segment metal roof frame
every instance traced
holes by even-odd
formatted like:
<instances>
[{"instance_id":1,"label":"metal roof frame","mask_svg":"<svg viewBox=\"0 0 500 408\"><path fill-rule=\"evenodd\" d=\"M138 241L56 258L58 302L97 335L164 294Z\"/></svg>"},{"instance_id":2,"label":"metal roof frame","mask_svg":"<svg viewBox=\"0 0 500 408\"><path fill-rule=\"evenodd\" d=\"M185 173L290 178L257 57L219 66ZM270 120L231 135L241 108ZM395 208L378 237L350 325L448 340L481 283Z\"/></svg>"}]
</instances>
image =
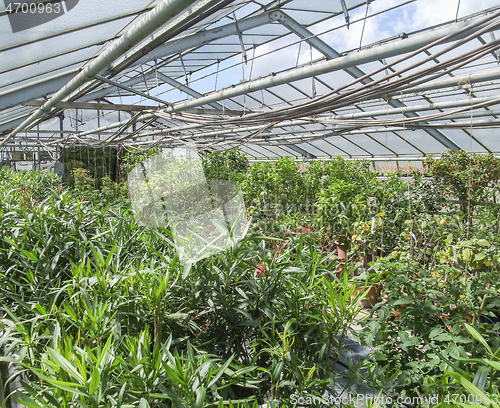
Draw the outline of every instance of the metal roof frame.
<instances>
[{"instance_id":1,"label":"metal roof frame","mask_svg":"<svg viewBox=\"0 0 500 408\"><path fill-rule=\"evenodd\" d=\"M494 90L500 85L500 70L497 66L500 53L500 5L473 14L410 32L399 33L355 49L335 49L330 33L344 31L402 9L418 11L418 5L428 0L410 0L395 6L382 0L340 0L322 11L315 2L228 0L154 0L134 10L131 2L120 12L119 1L115 0L117 9L92 21L87 17L80 20L75 11L85 12L85 2L80 2L58 30L57 19L38 35L4 35L5 42L0 41L0 71L0 102L0 149L12 149L21 143L48 149L75 143L98 147L108 144L146 145L151 142L174 146L191 142L208 151L242 145L253 160L271 160L287 155L310 160L327 158L338 152L347 157L363 157L373 160L420 160L425 153L417 144L426 143L434 153L460 148L464 141L453 130L458 128L475 146L489 153L500 154L500 111ZM68 120L61 120L62 129L51 129L52 118L76 109L96 118L99 125L75 128ZM40 49L30 54L36 44L52 43L54 39L61 39L61 47ZM488 129L499 138L475 136L474 129ZM130 112L126 120L115 120L105 112ZM77 42L66 41L77 33L97 33ZM269 69L252 78L253 68L264 63ZM297 11L303 11L306 24L297 21ZM365 18L357 16L357 9L366 6ZM290 65L292 51L297 55L296 66ZM13 50L24 56L17 61L12 58ZM332 74L345 71L352 80ZM372 13L368 13L370 4L381 5ZM300 81L310 81L311 89L304 88ZM418 130L419 143L410 135ZM0 10L0 19L8 19L4 11Z\"/></svg>"}]
</instances>

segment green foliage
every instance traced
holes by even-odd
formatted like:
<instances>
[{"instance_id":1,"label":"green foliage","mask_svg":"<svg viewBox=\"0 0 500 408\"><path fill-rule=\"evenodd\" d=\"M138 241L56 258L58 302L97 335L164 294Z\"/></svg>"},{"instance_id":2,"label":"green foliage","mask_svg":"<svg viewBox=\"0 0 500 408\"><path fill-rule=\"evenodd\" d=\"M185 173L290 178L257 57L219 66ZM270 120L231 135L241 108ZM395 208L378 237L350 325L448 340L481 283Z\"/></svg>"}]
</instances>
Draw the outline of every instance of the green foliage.
<instances>
[{"instance_id":1,"label":"green foliage","mask_svg":"<svg viewBox=\"0 0 500 408\"><path fill-rule=\"evenodd\" d=\"M113 181L109 176L104 176L102 179L102 185L100 190L104 199L109 202L122 198L122 199L127 198L128 194L128 186L126 181L118 182Z\"/></svg>"},{"instance_id":2,"label":"green foliage","mask_svg":"<svg viewBox=\"0 0 500 408\"><path fill-rule=\"evenodd\" d=\"M472 211L475 211L475 205L492 199L496 193L495 188L500 178L500 159L490 154L486 154L468 153L462 150L451 150L442 154L440 158L436 159L431 157L423 162L428 168L428 172L445 190L444 194L450 195L456 198L460 201L460 207L463 213L466 213L471 199Z\"/></svg>"},{"instance_id":3,"label":"green foliage","mask_svg":"<svg viewBox=\"0 0 500 408\"><path fill-rule=\"evenodd\" d=\"M446 265L437 265L424 269L421 264L413 261L384 259L373 264L380 274L385 275L385 283L382 294L382 301L375 306L369 319L365 320L365 327L361 337L366 344L375 347L373 363L370 367L372 378L378 386L391 392L396 392L404 397L432 396L434 392L440 392L442 397L451 391L434 386L456 357L464 358L463 363L456 366L463 370L470 356L480 357L484 356L484 348L467 337L465 322L474 323L496 348L500 347L497 333L500 328L500 324L477 324L479 316L486 314L487 304L498 297L500 290L500 282L486 273L465 277L459 269ZM492 301L496 305L500 302Z\"/></svg>"},{"instance_id":4,"label":"green foliage","mask_svg":"<svg viewBox=\"0 0 500 408\"><path fill-rule=\"evenodd\" d=\"M203 167L205 174L207 180L223 180L240 181L245 174L249 167L249 163L244 153L238 148L221 151L217 151L207 154L203 159Z\"/></svg>"},{"instance_id":5,"label":"green foliage","mask_svg":"<svg viewBox=\"0 0 500 408\"><path fill-rule=\"evenodd\" d=\"M85 169L94 180L96 188L101 187L105 176L115 181L118 179L119 172L118 165L118 153L115 147L103 147L102 149L81 146L77 148L66 148L63 152L62 160L65 165L65 175L63 179L65 185L72 187L76 184L73 175L73 170L80 168Z\"/></svg>"},{"instance_id":6,"label":"green foliage","mask_svg":"<svg viewBox=\"0 0 500 408\"><path fill-rule=\"evenodd\" d=\"M146 149L137 148L133 149L124 154L121 160L120 167L121 172L126 176L136 165L144 161L149 158L156 156L161 153L161 147L154 147Z\"/></svg>"},{"instance_id":7,"label":"green foliage","mask_svg":"<svg viewBox=\"0 0 500 408\"><path fill-rule=\"evenodd\" d=\"M318 198L329 185L342 181L355 184L361 189L372 179L374 174L369 169L369 163L364 161L347 161L340 157L335 158L328 162L324 163L317 161L308 164L304 163L300 165L288 156L273 163L265 162L254 163L240 182L247 205L252 215L259 217L271 217L278 220L288 227L296 228L303 225L310 227L313 223L315 208Z\"/></svg>"},{"instance_id":8,"label":"green foliage","mask_svg":"<svg viewBox=\"0 0 500 408\"><path fill-rule=\"evenodd\" d=\"M87 170L80 168L75 168L73 171L73 176L75 184L74 185L76 191L82 194L86 194L93 193L94 189L94 181L92 177Z\"/></svg>"},{"instance_id":9,"label":"green foliage","mask_svg":"<svg viewBox=\"0 0 500 408\"><path fill-rule=\"evenodd\" d=\"M316 204L316 221L318 226L326 231L331 236L353 234L355 233L354 224L364 219L368 216L369 208L368 200L371 192L362 186L352 183L339 180L327 186L323 191L322 191Z\"/></svg>"},{"instance_id":10,"label":"green foliage","mask_svg":"<svg viewBox=\"0 0 500 408\"><path fill-rule=\"evenodd\" d=\"M278 217L282 214L290 214L304 210L307 204L302 174L296 162L288 156L274 163L265 162L263 163L254 163L250 168L246 176L242 182L242 187L246 202L252 207L260 213L264 215Z\"/></svg>"},{"instance_id":11,"label":"green foliage","mask_svg":"<svg viewBox=\"0 0 500 408\"><path fill-rule=\"evenodd\" d=\"M272 396L286 404L292 394L306 391L320 397L335 379L330 375L331 359L325 344L337 344L332 337L340 326L347 334L347 322L352 321L356 308L350 307L349 282L330 284L336 265L316 251L317 241L300 236L284 236L280 239L251 236L240 242L235 242L227 252L205 259L186 269L174 251L170 232L165 229L147 229L138 226L130 210L120 200L104 205L74 195L57 187L57 178L36 172L25 175L0 174L10 181L0 200L0 254L1 346L6 353L3 362L14 362L22 372L23 389L15 397L30 407L189 407L230 406L249 407L261 404ZM49 185L31 206L21 206L18 201L19 182L30 184L35 180ZM324 303L326 293L338 303ZM332 347L331 353L338 359L338 347ZM329 309L338 306L332 316Z\"/></svg>"},{"instance_id":12,"label":"green foliage","mask_svg":"<svg viewBox=\"0 0 500 408\"><path fill-rule=\"evenodd\" d=\"M491 407L496 408L500 407L499 397L500 393L500 347L492 349L481 333L473 326L465 324L469 336L473 338L475 343L485 348L485 357L475 359L453 356L450 366L445 372L439 383L453 389L453 397L445 396L442 401L437 407L445 407L453 404L464 407L472 405L471 402L477 407Z\"/></svg>"},{"instance_id":13,"label":"green foliage","mask_svg":"<svg viewBox=\"0 0 500 408\"><path fill-rule=\"evenodd\" d=\"M348 334L375 348L365 367L352 366L352 379L380 387L386 394L408 397L461 392L477 396L498 393L499 323L484 323L497 317L500 291L498 275L500 257L498 209L493 205L464 223L465 213L446 214L454 205L443 201L441 184L434 185L418 174L407 182L391 174L386 182L377 184L367 164L338 158L327 164L315 162L306 167L287 158L275 163L255 163L244 173L226 165L225 176L237 178L256 217L249 236L240 242L232 241L228 250L188 266L180 262L169 229L140 227L126 200L116 199L123 186L105 177L100 192L93 192L93 181L84 170L77 172L78 187L64 191L57 176L38 172L20 173L0 169L0 345L5 352L0 363L15 363L22 372L23 389L16 397L29 407L256 407L271 399L292 407L292 395L322 396L340 385L333 374L343 346ZM325 231L349 235L352 250L341 277L337 279L335 254L324 254L319 231L309 231L314 217ZM381 300L363 321L363 331L353 330L362 312L359 305L372 285L381 289ZM130 167L154 152L137 152L125 161ZM213 175L223 155L215 155L205 162ZM172 162L172 173L181 175L190 169ZM376 255L370 265L360 262L367 251ZM151 188L162 187L153 180Z\"/></svg>"}]
</instances>

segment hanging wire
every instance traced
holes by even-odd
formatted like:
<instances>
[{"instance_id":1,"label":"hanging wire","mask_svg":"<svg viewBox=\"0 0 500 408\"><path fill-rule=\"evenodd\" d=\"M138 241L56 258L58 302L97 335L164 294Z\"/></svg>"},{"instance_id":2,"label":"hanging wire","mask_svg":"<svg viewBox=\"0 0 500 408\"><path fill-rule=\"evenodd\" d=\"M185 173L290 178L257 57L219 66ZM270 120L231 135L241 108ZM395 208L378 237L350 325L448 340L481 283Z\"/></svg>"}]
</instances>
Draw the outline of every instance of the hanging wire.
<instances>
[{"instance_id":1,"label":"hanging wire","mask_svg":"<svg viewBox=\"0 0 500 408\"><path fill-rule=\"evenodd\" d=\"M155 66L155 72L156 84L157 96L156 94L157 99L159 99L159 87L158 70L157 59L154 60ZM159 110L160 108L160 104L158 100L158 108Z\"/></svg>"},{"instance_id":2,"label":"hanging wire","mask_svg":"<svg viewBox=\"0 0 500 408\"><path fill-rule=\"evenodd\" d=\"M387 172L388 165L387 167L388 135L388 129L386 126L385 139L384 164ZM381 242L381 251L383 256L384 248L384 229L386 216L385 215L382 219ZM382 204L382 212L385 213L386 209L385 204L386 192L387 182L384 182ZM389 97L387 97L385 105L386 107L386 120L388 120L389 114Z\"/></svg>"},{"instance_id":3,"label":"hanging wire","mask_svg":"<svg viewBox=\"0 0 500 408\"><path fill-rule=\"evenodd\" d=\"M300 58L301 51L302 41L299 42L299 47L297 55L296 65L296 69L298 67Z\"/></svg>"},{"instance_id":4,"label":"hanging wire","mask_svg":"<svg viewBox=\"0 0 500 408\"><path fill-rule=\"evenodd\" d=\"M410 244L411 256L414 257L414 244L413 240L414 236L413 230L414 226L413 227L412 210L412 200L410 187L410 183L407 183L408 201L409 218L410 224L410 232L409 236ZM404 96L402 92L401 93L402 114L403 126L403 138L405 142L405 153L406 165L408 165L408 153L407 149L408 145L406 135L406 127L404 109L406 107L404 103Z\"/></svg>"},{"instance_id":5,"label":"hanging wire","mask_svg":"<svg viewBox=\"0 0 500 408\"><path fill-rule=\"evenodd\" d=\"M315 98L317 94L316 93L315 77L314 76L310 79L312 79L312 97ZM310 47L310 65L313 65L313 48L311 44Z\"/></svg>"},{"instance_id":6,"label":"hanging wire","mask_svg":"<svg viewBox=\"0 0 500 408\"><path fill-rule=\"evenodd\" d=\"M218 77L219 73L220 61L218 58L217 63L217 68L215 78L215 84L214 91L218 90L217 89Z\"/></svg>"},{"instance_id":7,"label":"hanging wire","mask_svg":"<svg viewBox=\"0 0 500 408\"><path fill-rule=\"evenodd\" d=\"M256 47L254 44L253 51L251 64L249 76L249 81L251 81L255 58L256 48Z\"/></svg>"},{"instance_id":8,"label":"hanging wire","mask_svg":"<svg viewBox=\"0 0 500 408\"><path fill-rule=\"evenodd\" d=\"M458 16L460 7L460 4L461 0L458 0L456 15L455 22L459 21L458 20Z\"/></svg>"},{"instance_id":9,"label":"hanging wire","mask_svg":"<svg viewBox=\"0 0 500 408\"><path fill-rule=\"evenodd\" d=\"M474 105L473 88L473 84L471 80L469 75L469 82L471 87L470 90L469 95L471 99L471 105L470 110L471 114L470 135L469 160L469 171L468 194L467 219L467 240L469 240L470 228L472 220L471 213L471 205L472 171L472 144L473 136L472 138L473 130L473 121Z\"/></svg>"},{"instance_id":10,"label":"hanging wire","mask_svg":"<svg viewBox=\"0 0 500 408\"><path fill-rule=\"evenodd\" d=\"M366 3L366 9L365 16L363 20L363 25L360 39L359 48L360 49L361 49L363 37L364 35L365 27L367 19L369 8L370 0L367 0Z\"/></svg>"}]
</instances>

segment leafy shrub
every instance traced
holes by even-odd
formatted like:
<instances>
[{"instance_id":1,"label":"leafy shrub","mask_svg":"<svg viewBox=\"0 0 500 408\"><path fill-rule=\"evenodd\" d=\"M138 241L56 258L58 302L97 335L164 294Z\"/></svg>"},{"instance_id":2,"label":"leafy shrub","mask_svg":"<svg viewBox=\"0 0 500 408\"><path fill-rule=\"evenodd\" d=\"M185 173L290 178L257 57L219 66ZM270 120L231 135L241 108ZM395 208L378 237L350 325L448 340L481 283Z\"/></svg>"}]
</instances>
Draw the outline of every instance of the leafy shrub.
<instances>
[{"instance_id":1,"label":"leafy shrub","mask_svg":"<svg viewBox=\"0 0 500 408\"><path fill-rule=\"evenodd\" d=\"M245 174L249 167L249 163L247 158L241 150L237 148L221 151L217 151L207 154L203 159L203 166L205 174L207 180L223 180L240 181Z\"/></svg>"},{"instance_id":2,"label":"leafy shrub","mask_svg":"<svg viewBox=\"0 0 500 408\"><path fill-rule=\"evenodd\" d=\"M475 212L475 205L494 198L497 193L495 189L500 178L500 159L490 154L485 154L469 153L462 150L450 150L444 153L437 159L430 157L423 162L428 168L428 173L434 178L435 182L441 185L445 190L444 194L453 196L459 200L461 211L466 215L468 206L472 205L471 210Z\"/></svg>"}]
</instances>

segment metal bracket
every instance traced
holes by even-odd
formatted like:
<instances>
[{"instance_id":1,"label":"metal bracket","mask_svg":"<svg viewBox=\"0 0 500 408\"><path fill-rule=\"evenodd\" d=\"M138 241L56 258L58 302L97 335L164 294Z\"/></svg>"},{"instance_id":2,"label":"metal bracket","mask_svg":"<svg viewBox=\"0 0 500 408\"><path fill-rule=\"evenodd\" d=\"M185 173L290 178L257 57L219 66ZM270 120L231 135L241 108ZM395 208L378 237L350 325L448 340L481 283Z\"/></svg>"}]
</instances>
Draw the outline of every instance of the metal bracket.
<instances>
[{"instance_id":1,"label":"metal bracket","mask_svg":"<svg viewBox=\"0 0 500 408\"><path fill-rule=\"evenodd\" d=\"M347 6L346 5L345 0L340 0L340 1L343 11L345 17L346 25L347 23L347 28L349 28L350 22L350 18Z\"/></svg>"},{"instance_id":2,"label":"metal bracket","mask_svg":"<svg viewBox=\"0 0 500 408\"><path fill-rule=\"evenodd\" d=\"M238 22L234 10L233 13L232 13L236 29L239 40L241 46L242 52L242 56L245 62L246 65L248 60L246 51L244 45L243 39L242 37L242 33L238 25Z\"/></svg>"}]
</instances>

